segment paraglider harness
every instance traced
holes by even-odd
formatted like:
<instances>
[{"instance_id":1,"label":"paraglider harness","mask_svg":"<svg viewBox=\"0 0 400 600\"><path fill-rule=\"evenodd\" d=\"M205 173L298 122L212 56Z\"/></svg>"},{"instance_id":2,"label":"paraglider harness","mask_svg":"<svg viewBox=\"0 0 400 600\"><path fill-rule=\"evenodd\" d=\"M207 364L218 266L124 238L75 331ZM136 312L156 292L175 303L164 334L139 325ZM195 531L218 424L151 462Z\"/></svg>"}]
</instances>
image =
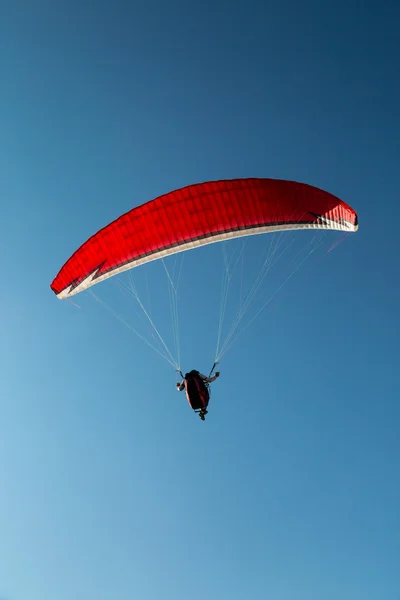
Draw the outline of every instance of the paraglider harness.
<instances>
[{"instance_id":1,"label":"paraglider harness","mask_svg":"<svg viewBox=\"0 0 400 600\"><path fill-rule=\"evenodd\" d=\"M199 371L195 370L191 370L184 377L181 371L179 371L183 379L186 379L186 382L193 381L197 389L198 396L201 401L203 405L202 407L192 407L195 413L199 414L199 416L204 422L206 413L208 413L207 408L209 401L211 397L211 388L208 382L205 381L199 377ZM208 377L212 377L211 376L217 364L215 362L212 368Z\"/></svg>"}]
</instances>

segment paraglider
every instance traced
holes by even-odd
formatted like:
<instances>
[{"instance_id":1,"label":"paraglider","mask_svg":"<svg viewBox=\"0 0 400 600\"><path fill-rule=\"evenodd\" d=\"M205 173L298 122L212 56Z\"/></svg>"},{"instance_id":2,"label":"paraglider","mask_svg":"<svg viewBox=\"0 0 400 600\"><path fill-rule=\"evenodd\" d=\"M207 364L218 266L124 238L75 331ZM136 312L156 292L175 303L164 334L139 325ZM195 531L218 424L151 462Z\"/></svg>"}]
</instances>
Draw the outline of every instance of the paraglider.
<instances>
[{"instance_id":1,"label":"paraglider","mask_svg":"<svg viewBox=\"0 0 400 600\"><path fill-rule=\"evenodd\" d=\"M195 248L246 236L293 230L334 230L349 233L358 231L358 218L356 212L347 204L332 194L307 184L289 181L261 178L238 179L213 181L188 186L168 193L134 208L100 230L79 247L61 268L51 284L51 288L59 299L67 299L109 278L144 264ZM191 371L183 377L179 362L175 361L133 286L132 296L138 301L154 331L154 337L159 345L158 349L146 342L167 360L182 377L182 382L176 385L180 392L185 390L190 405L204 421L210 396L207 386L219 376L207 377L196 371ZM243 304L225 341L219 349L221 329L220 324L214 367L231 344L235 329L254 299L253 289ZM262 265L262 278L269 269L271 264L268 257ZM293 275L289 275L279 289ZM256 291L261 280L257 280ZM255 315L260 313L269 301ZM225 313L222 309L220 319Z\"/></svg>"},{"instance_id":2,"label":"paraglider","mask_svg":"<svg viewBox=\"0 0 400 600\"><path fill-rule=\"evenodd\" d=\"M186 390L186 396L190 406L194 411L199 413L201 420L205 421L205 416L208 412L207 409L210 397L209 384L215 381L220 376L220 372L216 372L214 376L210 377L203 374L196 370L192 370L186 374L181 382L176 383L176 387L178 391Z\"/></svg>"},{"instance_id":3,"label":"paraglider","mask_svg":"<svg viewBox=\"0 0 400 600\"><path fill-rule=\"evenodd\" d=\"M68 259L51 284L51 288L59 299L68 298L114 275L168 255L236 237L267 233L274 231L309 229L327 229L354 232L358 229L358 216L352 208L331 194L309 185L290 181L252 178L209 182L188 186L161 196L126 213L93 235Z\"/></svg>"}]
</instances>

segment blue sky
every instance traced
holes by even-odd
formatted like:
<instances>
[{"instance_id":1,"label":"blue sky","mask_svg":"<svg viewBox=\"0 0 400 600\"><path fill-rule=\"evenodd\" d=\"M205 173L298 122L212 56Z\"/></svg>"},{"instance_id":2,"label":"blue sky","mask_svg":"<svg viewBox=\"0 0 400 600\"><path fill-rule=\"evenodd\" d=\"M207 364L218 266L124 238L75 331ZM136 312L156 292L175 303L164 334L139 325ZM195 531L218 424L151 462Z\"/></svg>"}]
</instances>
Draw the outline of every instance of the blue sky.
<instances>
[{"instance_id":1,"label":"blue sky","mask_svg":"<svg viewBox=\"0 0 400 600\"><path fill-rule=\"evenodd\" d=\"M15 0L2 3L0 18L1 95L0 100L2 307L0 346L2 381L0 432L0 595L5 600L42 600L131 598L143 600L267 600L394 600L400 595L400 467L398 367L399 362L398 159L400 155L398 2L172 2L26 2ZM80 309L56 299L48 286L64 261L88 236L125 211L164 192L198 181L249 176L294 179L327 189L352 205L360 215L360 231L290 282L220 364L221 378L213 387L212 408L205 424L200 422L174 388L173 369L86 297ZM188 256L181 298L183 369L210 367L218 313L217 290L221 273L220 250ZM164 278L150 291L154 303L167 296ZM194 269L201 274L206 300L190 279ZM258 240L246 256L251 265L257 254Z\"/></svg>"}]
</instances>

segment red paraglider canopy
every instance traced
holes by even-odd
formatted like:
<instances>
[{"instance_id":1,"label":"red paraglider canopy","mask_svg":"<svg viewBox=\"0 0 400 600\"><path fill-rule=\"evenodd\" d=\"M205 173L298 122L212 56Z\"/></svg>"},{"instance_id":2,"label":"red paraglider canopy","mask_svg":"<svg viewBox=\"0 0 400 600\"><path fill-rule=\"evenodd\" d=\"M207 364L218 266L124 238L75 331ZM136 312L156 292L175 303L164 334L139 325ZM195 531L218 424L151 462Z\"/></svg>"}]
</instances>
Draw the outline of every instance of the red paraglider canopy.
<instances>
[{"instance_id":1,"label":"red paraglider canopy","mask_svg":"<svg viewBox=\"0 0 400 600\"><path fill-rule=\"evenodd\" d=\"M188 186L164 195L131 210L99 231L85 242L66 262L52 283L51 288L59 298L67 298L115 274L165 256L207 244L240 236L292 229L312 228L342 230L354 233L358 227L357 215L353 209L333 195L307 184L280 180L253 178L209 182Z\"/></svg>"}]
</instances>

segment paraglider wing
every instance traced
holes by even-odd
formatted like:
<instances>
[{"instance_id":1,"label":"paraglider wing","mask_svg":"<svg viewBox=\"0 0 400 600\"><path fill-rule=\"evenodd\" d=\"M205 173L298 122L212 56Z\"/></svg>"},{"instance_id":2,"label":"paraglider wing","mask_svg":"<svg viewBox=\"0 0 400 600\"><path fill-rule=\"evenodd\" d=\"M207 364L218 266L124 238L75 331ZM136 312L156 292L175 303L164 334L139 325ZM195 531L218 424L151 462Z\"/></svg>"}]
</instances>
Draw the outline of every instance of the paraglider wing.
<instances>
[{"instance_id":1,"label":"paraglider wing","mask_svg":"<svg viewBox=\"0 0 400 600\"><path fill-rule=\"evenodd\" d=\"M224 180L191 185L164 195L131 210L99 231L85 242L66 262L51 284L51 288L60 299L74 295L107 278L121 272L168 255L212 243L236 237L282 230L311 228L341 230L354 233L358 227L357 215L352 208L331 194L307 184L271 179L254 178L248 179Z\"/></svg>"}]
</instances>

